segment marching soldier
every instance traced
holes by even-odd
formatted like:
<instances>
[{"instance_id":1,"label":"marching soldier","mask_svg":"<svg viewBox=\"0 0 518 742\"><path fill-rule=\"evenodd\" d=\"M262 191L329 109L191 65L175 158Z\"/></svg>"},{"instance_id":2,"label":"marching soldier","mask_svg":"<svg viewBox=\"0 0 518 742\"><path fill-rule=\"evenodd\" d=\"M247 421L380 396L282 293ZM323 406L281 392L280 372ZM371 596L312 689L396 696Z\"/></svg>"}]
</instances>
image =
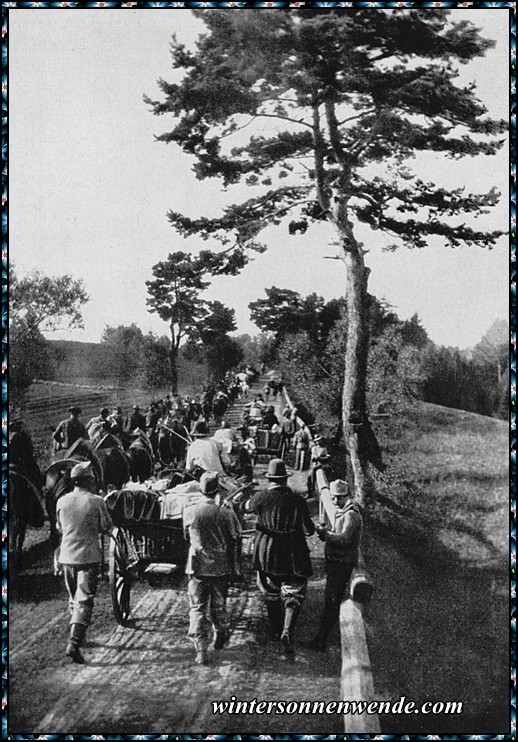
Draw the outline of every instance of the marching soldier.
<instances>
[{"instance_id":1,"label":"marching soldier","mask_svg":"<svg viewBox=\"0 0 518 742\"><path fill-rule=\"evenodd\" d=\"M306 501L292 491L287 484L287 473L283 459L271 459L266 477L271 481L268 490L255 494L248 502L246 509L258 515L254 548L254 566L258 571L257 584L265 599L273 638L280 639L285 654L290 657L294 655L293 642L293 631L305 597L308 578L312 573L309 551L305 536L311 536L315 531Z\"/></svg>"},{"instance_id":2,"label":"marching soldier","mask_svg":"<svg viewBox=\"0 0 518 742\"><path fill-rule=\"evenodd\" d=\"M215 633L214 649L218 650L223 648L229 639L229 621L226 605L229 581L236 573L241 534L241 525L233 510L217 506L215 499L219 489L218 476L216 472L210 471L203 474L200 480L200 489L205 498L202 502L184 510L184 528L190 542L190 546L186 572L189 576L188 593L190 612L190 622L188 634L196 648L196 664L207 664L208 660L209 629L214 625Z\"/></svg>"},{"instance_id":3,"label":"marching soldier","mask_svg":"<svg viewBox=\"0 0 518 742\"><path fill-rule=\"evenodd\" d=\"M67 450L74 442L80 438L88 440L89 436L86 428L79 418L82 411L80 407L72 405L69 409L70 416L65 420L61 421L53 434L53 438L56 444L57 450Z\"/></svg>"},{"instance_id":4,"label":"marching soldier","mask_svg":"<svg viewBox=\"0 0 518 742\"><path fill-rule=\"evenodd\" d=\"M97 494L97 484L91 462L82 462L71 469L71 480L74 485L73 491L64 495L57 501L56 512L57 526L62 535L59 561L63 568L65 584L69 595L70 627L70 637L66 649L66 654L75 664L84 664L84 658L80 651L91 619L97 587L100 565L102 557L99 539L100 533L110 533L113 525L103 498Z\"/></svg>"}]
</instances>

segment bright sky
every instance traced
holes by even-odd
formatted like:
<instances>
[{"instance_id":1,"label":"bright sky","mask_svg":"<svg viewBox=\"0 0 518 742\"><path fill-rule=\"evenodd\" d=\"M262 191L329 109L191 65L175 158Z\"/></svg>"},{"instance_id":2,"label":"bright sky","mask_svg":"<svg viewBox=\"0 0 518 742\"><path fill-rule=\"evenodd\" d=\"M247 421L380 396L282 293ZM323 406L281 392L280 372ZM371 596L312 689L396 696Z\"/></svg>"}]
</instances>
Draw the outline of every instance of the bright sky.
<instances>
[{"instance_id":1,"label":"bright sky","mask_svg":"<svg viewBox=\"0 0 518 742\"><path fill-rule=\"evenodd\" d=\"M201 26L186 9L9 10L9 34L10 258L20 276L36 269L53 276L68 272L83 279L91 299L84 309L85 330L52 335L69 339L98 342L105 326L136 323L144 330L167 335L167 325L146 310L146 280L151 279L151 267L175 250L195 251L200 242L182 240L165 219L169 208L195 216L217 214L226 197L216 181L197 181L190 171L191 163L175 146L154 142L154 136L172 129L172 119L154 117L143 101L143 94L158 98L157 78L173 79L169 45L173 33L190 45ZM369 292L388 301L403 320L416 312L434 342L463 348L474 346L496 318L508 318L508 241L505 237L492 251L475 248L450 249L436 244L423 250L381 253L385 237L368 231L359 235L370 251L366 259L371 270ZM239 277L217 279L205 295L235 309L240 332L258 333L249 319L248 303L264 295L264 289L273 285L307 294L315 292L329 299L343 295L345 279L342 263L324 258L335 253L332 231L325 225L294 238L282 227L265 231L270 249L247 267ZM453 10L454 18L471 20L498 45L484 57L462 69L462 81L476 80L479 95L494 118L508 118L509 11L501 9ZM469 159L459 165L433 155L424 163L423 180L440 177L446 186L466 185L468 192L486 191L494 184L502 193L501 203L490 221L476 223L478 227L508 229L508 154L505 149L498 157Z\"/></svg>"}]
</instances>

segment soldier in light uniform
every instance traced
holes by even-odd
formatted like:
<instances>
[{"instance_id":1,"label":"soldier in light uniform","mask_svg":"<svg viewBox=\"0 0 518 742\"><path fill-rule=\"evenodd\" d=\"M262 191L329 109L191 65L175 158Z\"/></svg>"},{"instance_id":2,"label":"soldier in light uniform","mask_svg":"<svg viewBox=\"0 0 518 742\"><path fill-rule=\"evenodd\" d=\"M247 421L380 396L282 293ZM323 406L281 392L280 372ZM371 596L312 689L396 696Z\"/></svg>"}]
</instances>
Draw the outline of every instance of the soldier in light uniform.
<instances>
[{"instance_id":1,"label":"soldier in light uniform","mask_svg":"<svg viewBox=\"0 0 518 742\"><path fill-rule=\"evenodd\" d=\"M74 663L83 664L84 658L80 651L90 622L98 583L99 569L102 558L99 536L103 533L110 533L113 525L103 498L97 494L96 478L90 462L82 462L71 469L71 480L75 486L73 490L59 498L56 508L57 527L62 535L59 561L63 568L65 584L69 595L70 627L70 637L66 649L66 656L71 658Z\"/></svg>"},{"instance_id":2,"label":"soldier in light uniform","mask_svg":"<svg viewBox=\"0 0 518 742\"><path fill-rule=\"evenodd\" d=\"M325 526L317 526L317 531L320 539L325 542L325 567L327 577L326 581L324 610L319 629L310 646L319 651L324 651L328 637L339 616L341 602L346 592L352 572L358 561L363 522L360 508L351 495L347 483L343 480L335 480L330 483L329 494L336 507L334 522L331 529Z\"/></svg>"},{"instance_id":3,"label":"soldier in light uniform","mask_svg":"<svg viewBox=\"0 0 518 742\"><path fill-rule=\"evenodd\" d=\"M226 607L229 579L236 574L242 528L233 510L218 506L215 499L219 489L218 474L213 471L203 473L200 482L200 488L205 500L183 511L185 532L190 544L186 573L189 577L188 592L190 611L190 622L188 634L195 646L197 664L207 664L208 658L209 633L212 625L216 631L214 645L214 649L222 649L229 639L229 621Z\"/></svg>"}]
</instances>

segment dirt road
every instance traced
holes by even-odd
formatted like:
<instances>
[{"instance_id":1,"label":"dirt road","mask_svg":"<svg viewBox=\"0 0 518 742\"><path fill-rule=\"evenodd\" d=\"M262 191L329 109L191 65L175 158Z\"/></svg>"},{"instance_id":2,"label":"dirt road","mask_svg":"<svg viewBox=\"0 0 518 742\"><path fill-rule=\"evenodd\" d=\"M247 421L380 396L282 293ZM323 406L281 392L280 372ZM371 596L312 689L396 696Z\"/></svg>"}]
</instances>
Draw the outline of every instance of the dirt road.
<instances>
[{"instance_id":1,"label":"dirt road","mask_svg":"<svg viewBox=\"0 0 518 742\"><path fill-rule=\"evenodd\" d=\"M299 646L295 662L285 659L278 644L267 640L265 611L251 571L243 588L232 588L229 600L232 631L230 646L219 652L213 651L207 668L193 665L194 649L187 638L188 608L185 588L152 587L137 582L133 587L130 626L122 627L115 623L107 583L100 585L92 626L85 649L86 666L73 665L63 656L68 630L67 599L61 579L53 576L47 544L29 550L27 557L31 562L10 589L9 678L9 733L74 733L95 734L120 733L326 733L343 732L342 716L261 714L213 715L211 701L229 701L233 695L239 700L278 701L339 700L340 651L338 633L326 656ZM315 575L299 622L298 639L309 638L316 627L324 578L320 542L314 537L311 544Z\"/></svg>"}]
</instances>

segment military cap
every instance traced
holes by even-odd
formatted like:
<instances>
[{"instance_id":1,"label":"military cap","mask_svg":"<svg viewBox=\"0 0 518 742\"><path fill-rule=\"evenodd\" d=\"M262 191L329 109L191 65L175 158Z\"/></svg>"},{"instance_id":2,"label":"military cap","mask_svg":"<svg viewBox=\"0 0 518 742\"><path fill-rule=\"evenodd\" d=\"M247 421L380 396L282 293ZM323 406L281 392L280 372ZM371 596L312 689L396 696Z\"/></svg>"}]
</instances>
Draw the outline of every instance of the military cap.
<instances>
[{"instance_id":1,"label":"military cap","mask_svg":"<svg viewBox=\"0 0 518 742\"><path fill-rule=\"evenodd\" d=\"M87 461L76 464L71 470L70 477L72 480L85 477L90 477L95 479L95 474L92 465L90 461Z\"/></svg>"},{"instance_id":2,"label":"military cap","mask_svg":"<svg viewBox=\"0 0 518 742\"><path fill-rule=\"evenodd\" d=\"M349 488L347 482L343 480L338 479L331 482L329 492L331 497L349 496Z\"/></svg>"},{"instance_id":3,"label":"military cap","mask_svg":"<svg viewBox=\"0 0 518 742\"><path fill-rule=\"evenodd\" d=\"M219 487L219 480L218 473L213 471L208 471L203 474L200 479L200 488L202 493L208 496L214 496L217 494Z\"/></svg>"}]
</instances>

